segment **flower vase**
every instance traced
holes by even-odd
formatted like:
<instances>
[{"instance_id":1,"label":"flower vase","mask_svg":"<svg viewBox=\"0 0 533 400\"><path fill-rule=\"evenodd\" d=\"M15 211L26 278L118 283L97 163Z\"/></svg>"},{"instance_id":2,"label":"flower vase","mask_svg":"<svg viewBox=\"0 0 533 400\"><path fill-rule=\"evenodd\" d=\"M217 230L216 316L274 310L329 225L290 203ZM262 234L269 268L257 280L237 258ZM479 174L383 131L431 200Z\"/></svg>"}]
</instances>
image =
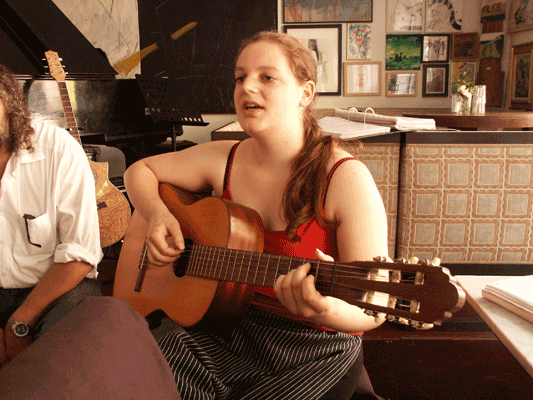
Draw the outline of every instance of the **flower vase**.
<instances>
[{"instance_id":1,"label":"flower vase","mask_svg":"<svg viewBox=\"0 0 533 400\"><path fill-rule=\"evenodd\" d=\"M461 96L462 100L462 103L460 113L463 114L470 114L471 112L472 97L470 96Z\"/></svg>"}]
</instances>

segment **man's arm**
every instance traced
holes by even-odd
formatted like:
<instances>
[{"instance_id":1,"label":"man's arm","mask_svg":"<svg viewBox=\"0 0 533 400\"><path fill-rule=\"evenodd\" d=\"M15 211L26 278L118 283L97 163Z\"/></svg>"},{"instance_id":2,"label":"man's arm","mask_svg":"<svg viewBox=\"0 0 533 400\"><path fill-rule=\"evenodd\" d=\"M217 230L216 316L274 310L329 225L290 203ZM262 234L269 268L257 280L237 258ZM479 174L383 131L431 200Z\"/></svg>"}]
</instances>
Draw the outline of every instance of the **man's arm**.
<instances>
[{"instance_id":1,"label":"man's arm","mask_svg":"<svg viewBox=\"0 0 533 400\"><path fill-rule=\"evenodd\" d=\"M5 334L5 340L6 353L11 359L31 342L25 338L20 338L16 337L10 328L12 321L26 322L30 327L34 327L39 318L46 309L56 300L61 296L76 287L92 269L92 266L84 262L74 261L63 264L56 263L51 267L17 310L12 315L6 327Z\"/></svg>"}]
</instances>

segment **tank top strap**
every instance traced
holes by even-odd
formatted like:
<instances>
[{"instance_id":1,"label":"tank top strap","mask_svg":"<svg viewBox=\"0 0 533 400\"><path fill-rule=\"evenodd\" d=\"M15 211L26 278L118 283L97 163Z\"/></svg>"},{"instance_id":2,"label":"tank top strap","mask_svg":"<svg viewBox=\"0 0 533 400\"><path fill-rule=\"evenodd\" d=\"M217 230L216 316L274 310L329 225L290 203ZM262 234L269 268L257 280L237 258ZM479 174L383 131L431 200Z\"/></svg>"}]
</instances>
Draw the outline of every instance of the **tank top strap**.
<instances>
[{"instance_id":1,"label":"tank top strap","mask_svg":"<svg viewBox=\"0 0 533 400\"><path fill-rule=\"evenodd\" d=\"M328 175L325 186L322 201L322 211L325 212L324 209L327 193L331 179L334 173L339 166L346 161L351 160L355 160L355 158L353 157L345 157L340 160L333 166Z\"/></svg>"},{"instance_id":2,"label":"tank top strap","mask_svg":"<svg viewBox=\"0 0 533 400\"><path fill-rule=\"evenodd\" d=\"M235 153L238 146L241 142L237 142L232 148L228 156L224 177L224 182L223 191L229 193L229 187L231 171Z\"/></svg>"}]
</instances>

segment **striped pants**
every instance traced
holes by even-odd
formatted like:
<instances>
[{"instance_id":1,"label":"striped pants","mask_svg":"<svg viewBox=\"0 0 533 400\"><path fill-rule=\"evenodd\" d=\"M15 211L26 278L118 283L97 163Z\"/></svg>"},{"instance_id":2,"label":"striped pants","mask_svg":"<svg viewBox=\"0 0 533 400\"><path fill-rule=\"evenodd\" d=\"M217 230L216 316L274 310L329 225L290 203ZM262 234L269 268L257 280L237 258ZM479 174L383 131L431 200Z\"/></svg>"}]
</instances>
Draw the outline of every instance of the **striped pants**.
<instances>
[{"instance_id":1,"label":"striped pants","mask_svg":"<svg viewBox=\"0 0 533 400\"><path fill-rule=\"evenodd\" d=\"M152 332L173 372L182 400L225 399L301 399L310 400L319 398L336 384L357 359L362 362L362 358L358 358L361 351L361 337L340 333L317 330L252 308L247 316L233 332L230 340L224 340L214 334L183 328L166 318Z\"/></svg>"}]
</instances>

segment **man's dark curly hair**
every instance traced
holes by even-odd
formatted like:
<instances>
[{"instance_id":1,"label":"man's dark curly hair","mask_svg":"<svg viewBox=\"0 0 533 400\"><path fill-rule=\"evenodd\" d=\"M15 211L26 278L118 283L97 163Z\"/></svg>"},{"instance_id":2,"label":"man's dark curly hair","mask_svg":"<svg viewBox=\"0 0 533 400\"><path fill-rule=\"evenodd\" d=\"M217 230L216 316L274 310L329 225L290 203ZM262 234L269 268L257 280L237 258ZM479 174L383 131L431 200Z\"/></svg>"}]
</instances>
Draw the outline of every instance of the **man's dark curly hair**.
<instances>
[{"instance_id":1,"label":"man's dark curly hair","mask_svg":"<svg viewBox=\"0 0 533 400\"><path fill-rule=\"evenodd\" d=\"M4 106L9 127L9 137L7 141L7 149L10 153L14 153L21 149L33 150L31 137L34 133L34 129L31 125L31 118L27 103L20 87L19 83L13 74L4 66L0 63L0 101L2 101Z\"/></svg>"}]
</instances>

